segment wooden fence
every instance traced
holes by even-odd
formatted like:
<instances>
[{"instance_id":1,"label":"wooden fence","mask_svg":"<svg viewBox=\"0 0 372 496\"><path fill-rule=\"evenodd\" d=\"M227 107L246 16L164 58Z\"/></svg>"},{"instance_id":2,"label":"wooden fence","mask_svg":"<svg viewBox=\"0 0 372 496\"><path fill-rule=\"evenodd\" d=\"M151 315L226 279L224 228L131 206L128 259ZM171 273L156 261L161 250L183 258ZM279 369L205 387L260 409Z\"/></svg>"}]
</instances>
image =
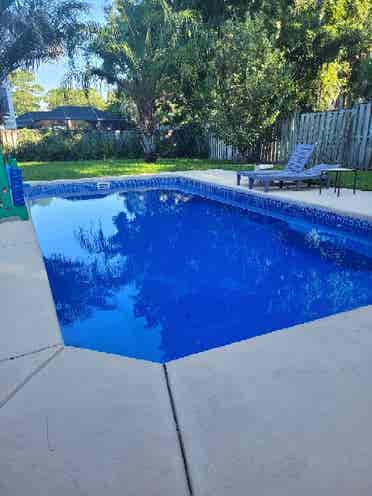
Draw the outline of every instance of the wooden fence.
<instances>
[{"instance_id":1,"label":"wooden fence","mask_svg":"<svg viewBox=\"0 0 372 496\"><path fill-rule=\"evenodd\" d=\"M335 111L297 114L279 124L278 139L271 142L261 144L258 151L258 161L268 163L285 162L293 149L296 143L312 143L316 145L312 163L326 162L331 163L340 163L344 166L353 167L364 170L372 169L372 102L359 104L350 109L344 109ZM226 145L216 137L211 136L209 140L210 158L220 160L238 160L242 158L238 151L232 147Z\"/></svg>"},{"instance_id":2,"label":"wooden fence","mask_svg":"<svg viewBox=\"0 0 372 496\"><path fill-rule=\"evenodd\" d=\"M0 129L0 147L4 149L5 150L15 150L17 147L17 139L18 131L15 129Z\"/></svg>"},{"instance_id":3,"label":"wooden fence","mask_svg":"<svg viewBox=\"0 0 372 496\"><path fill-rule=\"evenodd\" d=\"M241 155L238 150L230 145L226 145L222 140L213 135L209 135L209 158L213 160L217 160L238 161L241 159Z\"/></svg>"}]
</instances>

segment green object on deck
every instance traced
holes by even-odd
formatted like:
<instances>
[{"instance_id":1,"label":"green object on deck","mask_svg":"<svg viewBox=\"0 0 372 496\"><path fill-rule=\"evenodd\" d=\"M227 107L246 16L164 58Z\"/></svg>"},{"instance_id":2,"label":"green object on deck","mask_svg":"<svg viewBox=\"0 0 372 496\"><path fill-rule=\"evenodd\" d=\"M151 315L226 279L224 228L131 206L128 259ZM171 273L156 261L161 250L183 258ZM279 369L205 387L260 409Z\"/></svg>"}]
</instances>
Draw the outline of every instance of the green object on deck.
<instances>
[{"instance_id":1,"label":"green object on deck","mask_svg":"<svg viewBox=\"0 0 372 496\"><path fill-rule=\"evenodd\" d=\"M28 212L26 206L14 206L11 193L11 190L8 178L7 170L5 161L2 153L0 149L0 219L11 218L15 217L24 220L28 220L29 218ZM11 158L12 165L16 166L17 164L15 160Z\"/></svg>"},{"instance_id":2,"label":"green object on deck","mask_svg":"<svg viewBox=\"0 0 372 496\"><path fill-rule=\"evenodd\" d=\"M10 187L7 174L6 167L2 154L0 152L0 208L7 210L12 208L12 200L10 191Z\"/></svg>"}]
</instances>

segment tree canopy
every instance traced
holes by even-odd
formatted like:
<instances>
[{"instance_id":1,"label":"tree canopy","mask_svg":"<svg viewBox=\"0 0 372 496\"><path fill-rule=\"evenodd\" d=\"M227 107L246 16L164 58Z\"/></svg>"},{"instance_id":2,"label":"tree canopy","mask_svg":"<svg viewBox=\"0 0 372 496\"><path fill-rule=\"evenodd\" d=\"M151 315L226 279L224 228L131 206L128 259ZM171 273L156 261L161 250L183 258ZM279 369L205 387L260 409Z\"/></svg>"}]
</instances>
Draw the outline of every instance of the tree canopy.
<instances>
[{"instance_id":1,"label":"tree canopy","mask_svg":"<svg viewBox=\"0 0 372 496\"><path fill-rule=\"evenodd\" d=\"M105 80L109 85L108 107L129 115L140 131L145 155L150 159L156 158L156 144L161 131L192 123L205 130L212 130L245 153L270 134L276 121L291 111L315 111L332 109L372 97L372 3L368 0L113 0L103 25L89 31L90 37L81 36L88 31L82 17L86 5L79 0L3 0L0 6L0 81L16 70L58 57L63 53L72 54L77 47L82 48L87 69L78 73L86 88L85 92L76 89L53 90L46 95L49 108L63 104L91 104L101 108L105 105L98 93L90 88L93 78ZM37 106L37 100L29 100L29 105Z\"/></svg>"},{"instance_id":2,"label":"tree canopy","mask_svg":"<svg viewBox=\"0 0 372 496\"><path fill-rule=\"evenodd\" d=\"M78 88L62 87L50 89L45 93L43 87L36 82L36 78L33 72L24 70L17 70L9 76L12 89L12 96L15 109L17 115L21 115L27 112L37 111L43 109L51 110L59 106L73 105L78 106L92 106L104 111L111 102L107 102L100 92L94 88L90 88L86 91Z\"/></svg>"},{"instance_id":3,"label":"tree canopy","mask_svg":"<svg viewBox=\"0 0 372 496\"><path fill-rule=\"evenodd\" d=\"M82 16L86 10L87 6L85 2L78 0L0 0L0 84L12 73L20 68L29 69L42 62L56 59L64 54L72 55L86 28ZM0 124L3 118L0 111Z\"/></svg>"},{"instance_id":4,"label":"tree canopy","mask_svg":"<svg viewBox=\"0 0 372 496\"><path fill-rule=\"evenodd\" d=\"M349 100L357 99L360 95L357 89L356 81L360 80L363 61L371 56L372 44L371 28L372 24L372 5L370 0L304 0L290 5L284 10L280 25L278 44L288 62L294 69L294 76L297 87L296 103L300 109L311 110L322 110L332 108L339 97L348 96Z\"/></svg>"},{"instance_id":5,"label":"tree canopy","mask_svg":"<svg viewBox=\"0 0 372 496\"><path fill-rule=\"evenodd\" d=\"M92 106L101 110L106 109L106 101L98 90L94 88L89 88L86 92L82 89L65 87L50 89L45 95L44 99L47 109L51 110L59 106L71 105L82 106Z\"/></svg>"},{"instance_id":6,"label":"tree canopy","mask_svg":"<svg viewBox=\"0 0 372 496\"><path fill-rule=\"evenodd\" d=\"M40 110L43 99L44 88L36 82L36 78L32 72L22 70L18 70L10 75L10 81L12 89L12 96L16 114L21 115L27 112Z\"/></svg>"},{"instance_id":7,"label":"tree canopy","mask_svg":"<svg viewBox=\"0 0 372 496\"><path fill-rule=\"evenodd\" d=\"M85 25L80 18L88 6L85 2L78 0L3 0L0 4L0 61L0 81L4 80L8 75L19 68L32 67L41 62L55 59L65 53L72 53L82 34L85 29Z\"/></svg>"}]
</instances>

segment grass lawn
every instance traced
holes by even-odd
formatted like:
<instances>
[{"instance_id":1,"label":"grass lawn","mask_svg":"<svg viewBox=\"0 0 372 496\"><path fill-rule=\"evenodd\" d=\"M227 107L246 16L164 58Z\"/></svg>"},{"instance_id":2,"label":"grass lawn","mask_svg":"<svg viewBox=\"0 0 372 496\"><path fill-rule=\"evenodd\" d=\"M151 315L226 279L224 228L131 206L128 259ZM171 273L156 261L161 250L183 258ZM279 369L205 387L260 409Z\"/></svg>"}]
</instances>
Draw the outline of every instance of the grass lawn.
<instances>
[{"instance_id":1,"label":"grass lawn","mask_svg":"<svg viewBox=\"0 0 372 496\"><path fill-rule=\"evenodd\" d=\"M24 180L36 180L75 179L93 177L137 174L146 173L169 172L192 170L222 169L226 170L253 169L253 166L247 165L235 164L230 162L214 161L203 159L161 159L155 164L150 164L138 159L130 160L102 160L63 162L32 162L20 163L23 170L23 176ZM358 189L367 190L372 190L372 171L360 171L358 175L358 181L357 185ZM353 178L353 174L342 173L343 187L352 187Z\"/></svg>"},{"instance_id":2,"label":"grass lawn","mask_svg":"<svg viewBox=\"0 0 372 496\"><path fill-rule=\"evenodd\" d=\"M127 160L109 160L105 161L101 160L68 162L33 162L19 163L23 170L23 176L24 180L43 180L66 179L73 179L93 177L124 175L147 173L170 172L190 170L205 170L217 168L229 170L239 170L239 168L254 168L251 166L233 164L229 162L213 161L205 159L159 159L156 164L149 164L139 159L129 159Z\"/></svg>"},{"instance_id":3,"label":"grass lawn","mask_svg":"<svg viewBox=\"0 0 372 496\"><path fill-rule=\"evenodd\" d=\"M357 189L363 190L370 191L372 190L372 170L367 171L358 171L357 185ZM350 188L354 187L353 186L354 174L350 173L342 173L342 183L343 187Z\"/></svg>"}]
</instances>

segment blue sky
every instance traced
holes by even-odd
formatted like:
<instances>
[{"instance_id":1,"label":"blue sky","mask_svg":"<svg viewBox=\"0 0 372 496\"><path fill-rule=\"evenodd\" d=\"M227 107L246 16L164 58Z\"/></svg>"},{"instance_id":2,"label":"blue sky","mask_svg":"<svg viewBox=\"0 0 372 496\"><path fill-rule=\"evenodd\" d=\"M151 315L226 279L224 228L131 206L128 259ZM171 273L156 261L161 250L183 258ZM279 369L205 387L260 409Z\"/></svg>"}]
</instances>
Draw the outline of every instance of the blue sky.
<instances>
[{"instance_id":1,"label":"blue sky","mask_svg":"<svg viewBox=\"0 0 372 496\"><path fill-rule=\"evenodd\" d=\"M55 63L43 64L36 72L36 77L38 82L47 90L53 88L58 87L63 79L66 72L67 66L65 60L61 60ZM104 15L104 6L108 4L110 0L87 0L91 7L90 17L97 21L103 19Z\"/></svg>"}]
</instances>

